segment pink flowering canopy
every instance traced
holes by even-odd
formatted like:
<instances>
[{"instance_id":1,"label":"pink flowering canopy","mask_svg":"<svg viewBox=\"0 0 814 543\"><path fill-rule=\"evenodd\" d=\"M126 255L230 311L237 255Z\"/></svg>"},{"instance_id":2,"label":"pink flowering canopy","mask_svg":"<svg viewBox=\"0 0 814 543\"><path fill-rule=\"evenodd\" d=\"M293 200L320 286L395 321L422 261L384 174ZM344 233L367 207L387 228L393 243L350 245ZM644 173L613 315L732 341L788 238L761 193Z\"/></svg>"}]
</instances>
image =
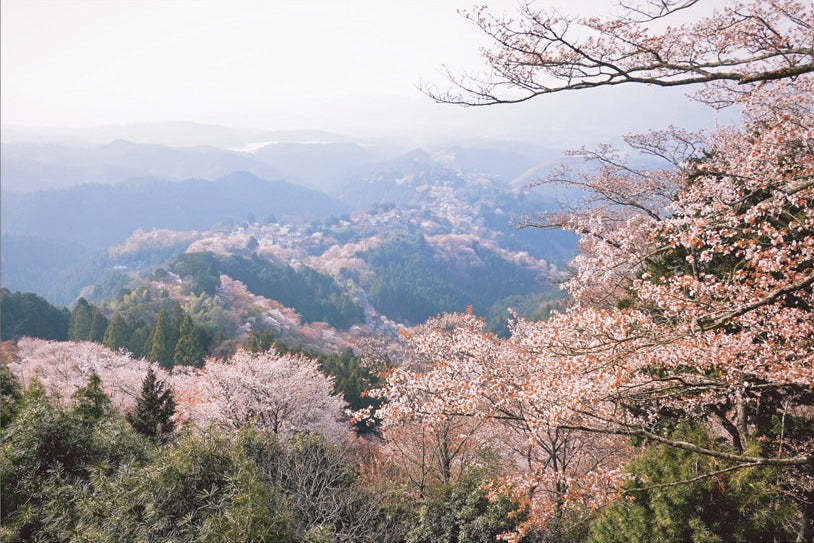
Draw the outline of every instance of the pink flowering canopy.
<instances>
[{"instance_id":1,"label":"pink flowering canopy","mask_svg":"<svg viewBox=\"0 0 814 543\"><path fill-rule=\"evenodd\" d=\"M617 20L580 22L591 31L577 42L569 38L570 20L543 16L526 3L521 20L504 21L478 11L475 22L495 39L496 49L485 53L494 78L488 81L454 80L459 95L439 96L440 100L473 104L519 101L550 92L625 82L644 82L664 85L707 83L699 98L716 106L738 104L740 123L696 135L674 128L627 138L634 149L665 160L665 168L644 170L631 167L621 153L607 146L574 152L596 167L584 172L559 171L549 180L581 188L584 200L561 212L524 218L528 226L565 228L581 235L580 251L565 287L573 297L573 307L540 323L515 318L508 340L485 335L472 315L460 315L452 326L425 327L409 338L415 349L433 362L426 368L394 370L378 394L389 401L374 415L382 419L384 432L419 420L432 427L453 416L482 421L478 431L499 426L507 437L507 456L524 449L515 474L493 485L494 491L520 494L533 513L529 525L542 522L569 506L595 507L619 495L625 456L619 437L632 436L720 459L726 472L757 466L775 466L789 473L787 485L802 500L814 498L811 481L814 443L767 431L765 420L795 416L810 420L814 389L814 192L814 24L810 6L780 0L749 3L733 2L703 19L653 35L645 27L699 2L639 2ZM670 438L666 420L699 420L727 442L727 447L702 446Z\"/></svg>"}]
</instances>

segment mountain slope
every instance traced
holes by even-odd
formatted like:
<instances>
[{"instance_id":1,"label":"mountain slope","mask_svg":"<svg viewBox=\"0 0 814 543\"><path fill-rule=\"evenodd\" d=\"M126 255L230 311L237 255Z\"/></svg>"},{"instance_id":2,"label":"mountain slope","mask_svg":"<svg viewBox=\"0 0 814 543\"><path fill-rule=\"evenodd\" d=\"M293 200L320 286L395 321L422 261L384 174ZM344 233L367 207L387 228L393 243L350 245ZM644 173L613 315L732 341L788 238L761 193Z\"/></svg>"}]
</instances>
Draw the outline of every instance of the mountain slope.
<instances>
[{"instance_id":1,"label":"mountain slope","mask_svg":"<svg viewBox=\"0 0 814 543\"><path fill-rule=\"evenodd\" d=\"M94 184L36 193L5 193L2 200L2 226L4 234L37 236L47 239L78 243L90 248L103 248L120 242L137 229L149 230L160 228L179 230L206 229L227 218L243 220L250 214L263 219L271 215L296 220L321 217L344 212L346 207L321 193L282 181L267 181L243 172L228 175L215 181L191 180L179 182L151 179L132 181L115 186Z\"/></svg>"}]
</instances>

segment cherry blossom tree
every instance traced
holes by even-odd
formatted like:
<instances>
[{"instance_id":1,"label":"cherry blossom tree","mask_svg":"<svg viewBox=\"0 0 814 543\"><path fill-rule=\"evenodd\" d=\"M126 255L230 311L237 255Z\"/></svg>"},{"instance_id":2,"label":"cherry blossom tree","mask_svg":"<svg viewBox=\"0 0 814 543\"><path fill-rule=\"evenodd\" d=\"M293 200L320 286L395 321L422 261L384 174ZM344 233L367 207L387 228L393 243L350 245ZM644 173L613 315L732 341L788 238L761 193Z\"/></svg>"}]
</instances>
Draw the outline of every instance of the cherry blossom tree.
<instances>
[{"instance_id":1,"label":"cherry blossom tree","mask_svg":"<svg viewBox=\"0 0 814 543\"><path fill-rule=\"evenodd\" d=\"M113 404L126 412L133 408L141 390L141 384L151 366L145 359L135 359L126 351L114 351L95 342L61 342L23 337L18 340L16 353L8 366L26 386L36 377L45 388L51 398L59 398L61 402L67 402L78 388L85 386L92 373L97 373L105 392L110 396ZM152 367L161 380L167 380L168 375L162 368Z\"/></svg>"},{"instance_id":2,"label":"cherry blossom tree","mask_svg":"<svg viewBox=\"0 0 814 543\"><path fill-rule=\"evenodd\" d=\"M620 463L625 447L613 436L582 435L576 431L545 423L540 397L531 386L545 386L539 380L544 369L537 358L511 340L504 340L483 332L484 321L470 314L445 314L413 329L406 337L415 351L414 360L395 369L388 375L386 386L372 393L387 400L373 415L380 420L386 453L404 465L412 483L421 489L432 477L446 484L470 463L478 451L489 449L501 456L507 477L492 487L493 494L510 493L523 508L533 503L535 513L531 522L520 527L521 533L534 523L562 514L566 504L578 502L594 505L602 502L620 479Z\"/></svg>"},{"instance_id":3,"label":"cherry blossom tree","mask_svg":"<svg viewBox=\"0 0 814 543\"><path fill-rule=\"evenodd\" d=\"M794 0L730 1L708 15L700 10L710 4L701 0L633 0L619 3L618 16L607 19L592 17L579 18L541 10L540 3L524 0L515 17L493 16L485 6L467 15L492 41L492 47L482 52L489 72L486 76L464 76L447 71L452 85L450 90L426 89L437 101L467 105L485 105L522 102L549 93L631 83L640 83L665 87L700 83L746 85L798 76L814 71L813 31L811 6Z\"/></svg>"},{"instance_id":4,"label":"cherry blossom tree","mask_svg":"<svg viewBox=\"0 0 814 543\"><path fill-rule=\"evenodd\" d=\"M172 374L172 382L180 418L201 426L216 425L229 429L238 429L250 423L288 438L298 431L314 431L333 441L345 439L350 429L345 420L345 403L334 391L332 380L320 372L316 361L304 356L281 355L273 351L262 353L252 353L239 349L229 360L208 359L202 369L178 368Z\"/></svg>"},{"instance_id":5,"label":"cherry blossom tree","mask_svg":"<svg viewBox=\"0 0 814 543\"><path fill-rule=\"evenodd\" d=\"M664 169L639 169L612 147L575 151L597 167L580 173L562 170L548 180L578 186L585 199L567 210L524 219L529 226L566 228L581 235L581 252L567 286L574 306L542 323L515 318L508 340L497 340L466 326L421 336L420 343L433 362L423 371L394 371L382 393L391 401L382 411L383 418L416 414L429 423L452 415L501 425L526 438L533 462L495 487L495 491L526 493L533 513L530 522L544 522L568 506L596 507L618 495L625 457L616 450L613 436L628 437L713 458L713 470L695 475L694 480L725 475L740 470L771 467L784 474L775 481L800 506L799 542L808 539L814 517L814 438L811 406L814 401L814 145L814 44L812 7L789 1L733 2L703 19L653 34L645 27L664 25L677 14L703 2L669 0L624 6L620 19L581 21L588 34L570 34L571 19L542 16L527 2L519 21L499 20L479 11L475 20L495 41L497 50L485 53L495 78L485 81L454 79L459 94L436 96L445 101L475 105L520 101L551 92L631 82L671 85L708 83L697 96L715 106L738 104L741 123L694 135L675 128L627 138L633 149L666 161ZM696 444L672 436L671 429L685 419L706 424L711 440ZM576 448L570 464L554 470L560 438Z\"/></svg>"}]
</instances>

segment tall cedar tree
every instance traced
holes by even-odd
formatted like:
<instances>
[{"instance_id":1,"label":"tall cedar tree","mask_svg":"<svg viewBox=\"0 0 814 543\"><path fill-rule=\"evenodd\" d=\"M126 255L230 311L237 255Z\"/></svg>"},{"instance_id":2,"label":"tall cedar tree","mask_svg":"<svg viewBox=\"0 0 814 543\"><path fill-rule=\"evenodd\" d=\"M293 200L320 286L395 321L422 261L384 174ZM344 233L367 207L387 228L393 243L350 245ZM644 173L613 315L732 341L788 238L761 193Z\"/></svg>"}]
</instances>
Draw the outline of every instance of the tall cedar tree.
<instances>
[{"instance_id":1,"label":"tall cedar tree","mask_svg":"<svg viewBox=\"0 0 814 543\"><path fill-rule=\"evenodd\" d=\"M72 341L84 341L89 339L92 319L92 310L90 304L82 297L80 297L71 313L69 328L69 339Z\"/></svg>"},{"instance_id":2,"label":"tall cedar tree","mask_svg":"<svg viewBox=\"0 0 814 543\"><path fill-rule=\"evenodd\" d=\"M169 368L173 367L176 339L176 332L173 328L168 314L166 309L162 309L157 318L152 332L148 341L149 345L149 349L146 354L149 361L159 363L162 367Z\"/></svg>"},{"instance_id":3,"label":"tall cedar tree","mask_svg":"<svg viewBox=\"0 0 814 543\"><path fill-rule=\"evenodd\" d=\"M126 322L119 312L116 312L107 327L104 334L102 343L112 350L116 350L127 345L130 334L129 328Z\"/></svg>"},{"instance_id":4,"label":"tall cedar tree","mask_svg":"<svg viewBox=\"0 0 814 543\"><path fill-rule=\"evenodd\" d=\"M91 306L91 318L89 331L87 339L94 342L101 343L103 340L106 329L108 325L108 321L107 319L96 306Z\"/></svg>"},{"instance_id":5,"label":"tall cedar tree","mask_svg":"<svg viewBox=\"0 0 814 543\"><path fill-rule=\"evenodd\" d=\"M172 390L162 381L157 380L155 373L150 367L146 376L143 381L141 393L137 400L135 410L126 415L127 420L137 432L155 441L164 441L173 432L175 425L172 417L175 412L175 402Z\"/></svg>"},{"instance_id":6,"label":"tall cedar tree","mask_svg":"<svg viewBox=\"0 0 814 543\"><path fill-rule=\"evenodd\" d=\"M189 315L184 315L181 321L178 340L175 346L173 361L175 365L201 366L203 362L203 357L205 349L206 337L202 330L197 328Z\"/></svg>"}]
</instances>

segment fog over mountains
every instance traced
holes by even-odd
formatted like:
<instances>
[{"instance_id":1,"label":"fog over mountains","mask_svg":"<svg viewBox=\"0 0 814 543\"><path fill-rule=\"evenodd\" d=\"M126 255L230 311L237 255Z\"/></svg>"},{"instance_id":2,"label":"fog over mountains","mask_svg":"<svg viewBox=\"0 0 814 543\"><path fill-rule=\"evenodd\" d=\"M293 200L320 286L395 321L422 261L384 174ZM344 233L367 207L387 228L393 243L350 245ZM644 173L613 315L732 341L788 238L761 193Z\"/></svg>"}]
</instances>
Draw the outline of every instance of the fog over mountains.
<instances>
[{"instance_id":1,"label":"fog over mountains","mask_svg":"<svg viewBox=\"0 0 814 543\"><path fill-rule=\"evenodd\" d=\"M528 182L540 178L563 158L560 150L513 142L466 141L416 148L385 141L357 141L339 135L316 131L247 133L206 125L174 123L167 125L163 143L118 140L98 142L105 134L143 139L156 132L157 125L112 128L86 133L97 141L74 134L74 143L44 141L44 135L5 129L2 147L2 285L10 289L35 291L55 302L66 304L114 269L127 268L129 273L145 272L171 255L186 250L186 244L153 250L129 261L110 257L135 232L164 231L234 236L238 228L276 224L282 230L288 224L327 235L342 216L357 241L394 229L421 235L466 235L564 265L573 250L573 239L514 229L512 218L558 206L550 189L528 190ZM186 137L196 145L167 145ZM126 280L120 272L107 289ZM321 249L303 249L315 257ZM438 253L435 258L456 260Z\"/></svg>"}]
</instances>

